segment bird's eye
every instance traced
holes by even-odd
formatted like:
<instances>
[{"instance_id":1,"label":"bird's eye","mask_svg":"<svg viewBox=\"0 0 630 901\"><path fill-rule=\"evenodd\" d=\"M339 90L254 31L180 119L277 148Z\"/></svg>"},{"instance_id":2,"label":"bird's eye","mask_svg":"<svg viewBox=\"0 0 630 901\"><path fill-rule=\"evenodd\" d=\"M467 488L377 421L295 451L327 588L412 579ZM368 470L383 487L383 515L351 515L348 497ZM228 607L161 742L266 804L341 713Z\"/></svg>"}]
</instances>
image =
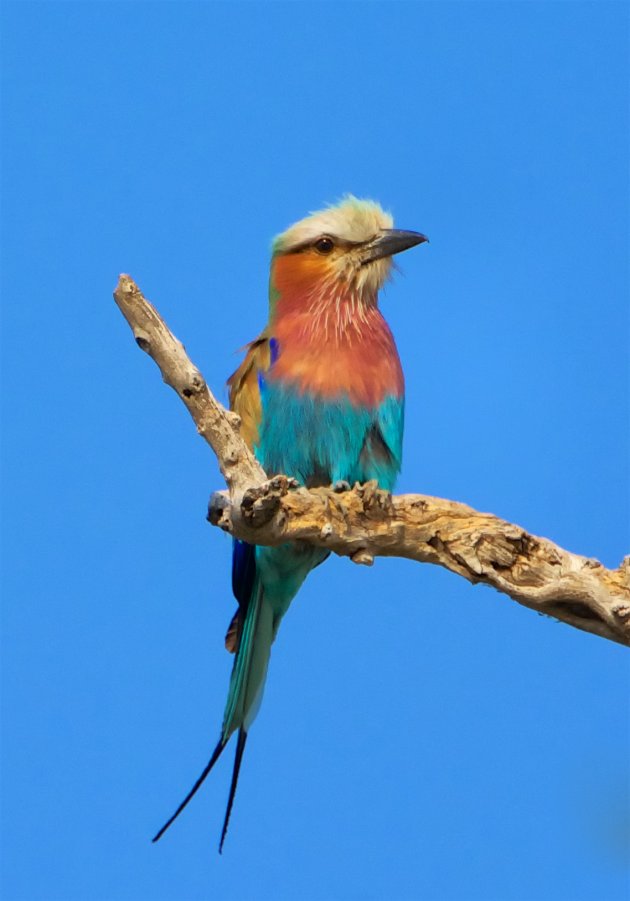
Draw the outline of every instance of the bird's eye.
<instances>
[{"instance_id":1,"label":"bird's eye","mask_svg":"<svg viewBox=\"0 0 630 901\"><path fill-rule=\"evenodd\" d=\"M322 237L315 242L314 246L317 251L322 254L329 254L333 250L335 245L331 238L327 237Z\"/></svg>"}]
</instances>

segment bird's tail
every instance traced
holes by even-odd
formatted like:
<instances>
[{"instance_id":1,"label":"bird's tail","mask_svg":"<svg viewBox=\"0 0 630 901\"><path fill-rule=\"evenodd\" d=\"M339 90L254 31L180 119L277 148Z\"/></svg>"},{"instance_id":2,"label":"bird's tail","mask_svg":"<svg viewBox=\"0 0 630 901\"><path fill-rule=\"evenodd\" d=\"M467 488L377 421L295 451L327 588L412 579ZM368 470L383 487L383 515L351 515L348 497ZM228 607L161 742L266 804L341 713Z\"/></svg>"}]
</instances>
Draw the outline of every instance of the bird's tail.
<instances>
[{"instance_id":1,"label":"bird's tail","mask_svg":"<svg viewBox=\"0 0 630 901\"><path fill-rule=\"evenodd\" d=\"M273 612L270 604L266 601L260 580L256 577L245 615L232 672L220 739L215 748L208 763L191 789L174 813L153 838L153 842L157 842L191 800L203 783L226 746L231 735L238 729L238 737L231 785L219 848L221 853L227 831L248 731L259 709L263 693L273 637Z\"/></svg>"},{"instance_id":2,"label":"bird's tail","mask_svg":"<svg viewBox=\"0 0 630 901\"><path fill-rule=\"evenodd\" d=\"M274 635L273 630L274 613L271 606L266 599L259 577L256 577L245 613L230 682L228 697L224 714L222 733L226 741L237 728L248 730L260 707Z\"/></svg>"}]
</instances>

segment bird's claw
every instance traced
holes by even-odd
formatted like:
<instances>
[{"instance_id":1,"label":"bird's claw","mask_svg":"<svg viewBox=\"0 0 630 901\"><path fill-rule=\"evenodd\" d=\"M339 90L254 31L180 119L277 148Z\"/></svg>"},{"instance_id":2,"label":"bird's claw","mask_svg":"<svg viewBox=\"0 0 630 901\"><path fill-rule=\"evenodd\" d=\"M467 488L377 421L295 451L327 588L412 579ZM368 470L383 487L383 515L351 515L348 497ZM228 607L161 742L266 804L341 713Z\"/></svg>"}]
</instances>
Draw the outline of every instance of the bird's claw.
<instances>
[{"instance_id":1,"label":"bird's claw","mask_svg":"<svg viewBox=\"0 0 630 901\"><path fill-rule=\"evenodd\" d=\"M377 507L384 511L390 511L392 504L392 496L391 492L380 488L376 480L371 480L361 485L357 484L356 488L363 501L363 506L365 511Z\"/></svg>"},{"instance_id":2,"label":"bird's claw","mask_svg":"<svg viewBox=\"0 0 630 901\"><path fill-rule=\"evenodd\" d=\"M258 490L267 494L280 492L281 496L285 494L290 490L294 490L300 487L300 483L295 478L283 475L277 475L262 484Z\"/></svg>"},{"instance_id":3,"label":"bird's claw","mask_svg":"<svg viewBox=\"0 0 630 901\"><path fill-rule=\"evenodd\" d=\"M261 526L270 521L280 508L281 500L287 493L300 487L299 482L294 478L283 475L277 475L258 486L247 490L243 496L241 503L241 511L248 524L255 526Z\"/></svg>"}]
</instances>

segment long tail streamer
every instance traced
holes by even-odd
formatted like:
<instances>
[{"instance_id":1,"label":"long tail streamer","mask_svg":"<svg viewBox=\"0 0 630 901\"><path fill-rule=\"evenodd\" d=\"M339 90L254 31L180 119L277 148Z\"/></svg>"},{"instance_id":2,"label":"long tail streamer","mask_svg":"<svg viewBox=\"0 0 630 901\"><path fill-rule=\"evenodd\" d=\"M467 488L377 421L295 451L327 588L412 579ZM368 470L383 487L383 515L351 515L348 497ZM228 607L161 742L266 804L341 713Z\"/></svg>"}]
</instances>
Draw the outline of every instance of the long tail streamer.
<instances>
[{"instance_id":1,"label":"long tail streamer","mask_svg":"<svg viewBox=\"0 0 630 901\"><path fill-rule=\"evenodd\" d=\"M208 763L191 789L174 813L161 828L151 841L156 843L182 812L194 796L203 783L226 746L225 742L222 737L214 750ZM233 794L231 791L230 800L230 807L233 800ZM227 820L224 829L224 835L227 829Z\"/></svg>"}]
</instances>

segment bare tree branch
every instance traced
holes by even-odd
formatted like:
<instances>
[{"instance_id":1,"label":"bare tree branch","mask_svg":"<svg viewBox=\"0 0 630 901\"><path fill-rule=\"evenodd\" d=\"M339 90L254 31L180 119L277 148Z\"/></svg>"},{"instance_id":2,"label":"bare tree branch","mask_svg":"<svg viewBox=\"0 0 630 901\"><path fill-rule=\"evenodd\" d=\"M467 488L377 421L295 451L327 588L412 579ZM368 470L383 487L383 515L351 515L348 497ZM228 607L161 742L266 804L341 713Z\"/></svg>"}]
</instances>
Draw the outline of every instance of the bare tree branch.
<instances>
[{"instance_id":1,"label":"bare tree branch","mask_svg":"<svg viewBox=\"0 0 630 901\"><path fill-rule=\"evenodd\" d=\"M625 645L630 645L630 555L616 570L609 570L597 561L568 552L548 540L531 535L522 528L457 502L421 495L390 496L371 482L341 493L328 489L307 490L283 475L269 479L239 434L239 418L216 401L198 369L191 362L182 346L130 277L122 275L113 297L132 329L137 343L157 364L163 377L185 403L200 433L215 453L229 489L212 496L208 520L234 536L261 545L275 545L288 541L305 541L351 558L357 564L371 565L375 556L395 556L439 565L474 583L487 583L521 604L578 628Z\"/></svg>"}]
</instances>

